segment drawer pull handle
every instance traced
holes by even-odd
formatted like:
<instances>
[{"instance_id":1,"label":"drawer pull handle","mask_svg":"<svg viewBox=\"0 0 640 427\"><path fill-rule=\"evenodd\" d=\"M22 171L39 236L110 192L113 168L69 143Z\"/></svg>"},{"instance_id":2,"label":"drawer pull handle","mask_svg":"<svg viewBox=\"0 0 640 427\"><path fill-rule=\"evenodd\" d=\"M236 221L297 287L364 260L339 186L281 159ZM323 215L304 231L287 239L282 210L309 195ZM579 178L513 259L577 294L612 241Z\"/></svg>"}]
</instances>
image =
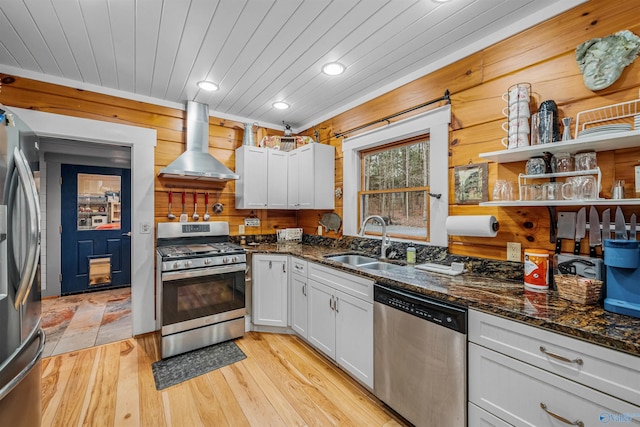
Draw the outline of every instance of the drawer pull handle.
<instances>
[{"instance_id":1,"label":"drawer pull handle","mask_svg":"<svg viewBox=\"0 0 640 427\"><path fill-rule=\"evenodd\" d=\"M566 424L571 425L582 427L584 427L584 423L582 421L578 420L572 422L565 418L553 412L548 409L546 404L542 402L541 401L540 406L547 414L548 414L558 420Z\"/></svg>"},{"instance_id":2,"label":"drawer pull handle","mask_svg":"<svg viewBox=\"0 0 640 427\"><path fill-rule=\"evenodd\" d=\"M548 356L567 363L575 363L579 365L583 365L583 361L581 358L577 358L572 360L567 358L550 352L546 350L545 346L540 346L540 351Z\"/></svg>"}]
</instances>

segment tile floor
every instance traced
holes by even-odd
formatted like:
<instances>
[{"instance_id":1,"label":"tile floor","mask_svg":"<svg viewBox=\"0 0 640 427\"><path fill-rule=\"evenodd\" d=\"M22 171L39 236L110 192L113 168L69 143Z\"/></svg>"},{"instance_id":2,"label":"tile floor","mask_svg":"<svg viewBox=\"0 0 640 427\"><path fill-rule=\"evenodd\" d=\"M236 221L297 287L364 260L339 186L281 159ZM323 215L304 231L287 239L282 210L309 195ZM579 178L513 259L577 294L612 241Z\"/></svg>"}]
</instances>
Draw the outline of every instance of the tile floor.
<instances>
[{"instance_id":1,"label":"tile floor","mask_svg":"<svg viewBox=\"0 0 640 427\"><path fill-rule=\"evenodd\" d=\"M47 298L42 301L42 326L46 334L46 342L43 357L47 357L81 349L125 339L132 337L131 300L131 291L129 287L53 298Z\"/></svg>"}]
</instances>

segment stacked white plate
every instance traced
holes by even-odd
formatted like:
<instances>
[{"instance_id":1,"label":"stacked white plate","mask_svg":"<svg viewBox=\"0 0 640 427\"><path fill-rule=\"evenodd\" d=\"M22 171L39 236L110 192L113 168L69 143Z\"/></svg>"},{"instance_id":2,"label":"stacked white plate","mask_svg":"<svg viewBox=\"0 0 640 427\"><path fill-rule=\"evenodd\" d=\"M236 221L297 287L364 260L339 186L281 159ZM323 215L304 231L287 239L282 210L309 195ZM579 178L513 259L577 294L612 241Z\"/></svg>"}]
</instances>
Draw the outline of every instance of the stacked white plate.
<instances>
[{"instance_id":1,"label":"stacked white plate","mask_svg":"<svg viewBox=\"0 0 640 427\"><path fill-rule=\"evenodd\" d=\"M609 125L603 125L595 127L588 128L579 132L578 137L597 135L608 133L626 132L631 130L631 124L611 124ZM638 121L636 121L636 126L638 126Z\"/></svg>"},{"instance_id":2,"label":"stacked white plate","mask_svg":"<svg viewBox=\"0 0 640 427\"><path fill-rule=\"evenodd\" d=\"M634 115L634 130L640 130L640 115L636 115L635 117Z\"/></svg>"}]
</instances>

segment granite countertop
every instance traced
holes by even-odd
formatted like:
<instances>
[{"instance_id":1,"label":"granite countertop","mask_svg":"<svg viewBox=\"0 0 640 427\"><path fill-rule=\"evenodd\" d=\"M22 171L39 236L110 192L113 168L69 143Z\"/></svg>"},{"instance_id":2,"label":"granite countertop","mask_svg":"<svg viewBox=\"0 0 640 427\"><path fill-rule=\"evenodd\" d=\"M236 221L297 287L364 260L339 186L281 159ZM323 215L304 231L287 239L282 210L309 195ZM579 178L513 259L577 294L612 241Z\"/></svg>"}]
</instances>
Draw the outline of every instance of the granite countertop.
<instances>
[{"instance_id":1,"label":"granite countertop","mask_svg":"<svg viewBox=\"0 0 640 427\"><path fill-rule=\"evenodd\" d=\"M276 253L296 256L307 260L371 278L380 283L422 294L440 300L449 302L518 321L633 355L640 356L640 319L608 312L598 305L583 305L560 298L556 291L536 292L525 290L521 281L508 280L468 273L458 276L451 276L419 270L409 266L391 271L373 271L347 265L326 259L325 256L334 254L355 253L344 248L338 248L298 243L287 243L283 244L265 243L247 248L251 253Z\"/></svg>"}]
</instances>

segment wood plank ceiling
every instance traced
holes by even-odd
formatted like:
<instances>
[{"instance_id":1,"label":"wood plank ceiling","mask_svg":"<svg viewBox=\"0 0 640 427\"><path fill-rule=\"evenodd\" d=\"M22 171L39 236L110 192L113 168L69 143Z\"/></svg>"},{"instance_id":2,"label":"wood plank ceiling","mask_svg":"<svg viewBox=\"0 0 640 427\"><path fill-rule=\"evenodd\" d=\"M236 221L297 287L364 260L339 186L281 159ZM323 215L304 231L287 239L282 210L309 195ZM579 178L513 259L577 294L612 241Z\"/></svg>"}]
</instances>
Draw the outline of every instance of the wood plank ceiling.
<instances>
[{"instance_id":1,"label":"wood plank ceiling","mask_svg":"<svg viewBox=\"0 0 640 427\"><path fill-rule=\"evenodd\" d=\"M452 0L445 4L432 0L60 0L0 0L0 71L6 73L178 108L188 100L209 104L211 115L242 121L256 121L267 127L280 127L284 120L296 129L304 129L460 58L578 4L585 0ZM321 65L337 60L348 68L344 75L331 77L321 73ZM199 80L211 80L221 85L217 92L204 92L195 86ZM284 111L274 109L271 103L282 100L292 106Z\"/></svg>"}]
</instances>

